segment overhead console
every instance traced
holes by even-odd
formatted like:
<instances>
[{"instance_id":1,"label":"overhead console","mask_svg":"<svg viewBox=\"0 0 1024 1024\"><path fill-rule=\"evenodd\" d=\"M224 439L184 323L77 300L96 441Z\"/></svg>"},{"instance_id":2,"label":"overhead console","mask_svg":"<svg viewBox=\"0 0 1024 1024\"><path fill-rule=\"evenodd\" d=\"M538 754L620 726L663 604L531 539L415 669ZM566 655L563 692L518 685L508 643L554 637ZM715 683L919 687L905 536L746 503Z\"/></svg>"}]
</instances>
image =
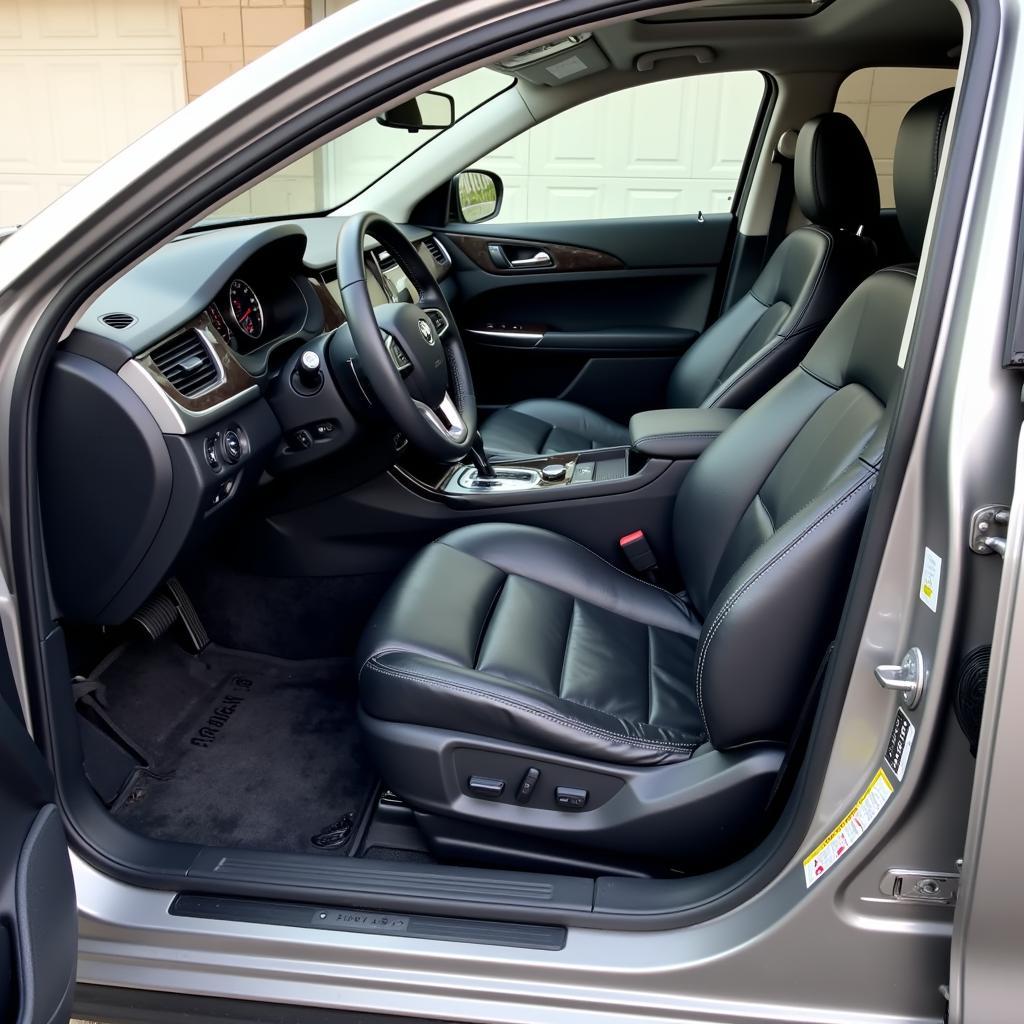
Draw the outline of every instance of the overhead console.
<instances>
[{"instance_id":1,"label":"overhead console","mask_svg":"<svg viewBox=\"0 0 1024 1024\"><path fill-rule=\"evenodd\" d=\"M493 69L506 74L513 74L517 77L538 85L555 86L609 68L610 62L590 31L583 31L559 40L551 41L502 59Z\"/></svg>"}]
</instances>

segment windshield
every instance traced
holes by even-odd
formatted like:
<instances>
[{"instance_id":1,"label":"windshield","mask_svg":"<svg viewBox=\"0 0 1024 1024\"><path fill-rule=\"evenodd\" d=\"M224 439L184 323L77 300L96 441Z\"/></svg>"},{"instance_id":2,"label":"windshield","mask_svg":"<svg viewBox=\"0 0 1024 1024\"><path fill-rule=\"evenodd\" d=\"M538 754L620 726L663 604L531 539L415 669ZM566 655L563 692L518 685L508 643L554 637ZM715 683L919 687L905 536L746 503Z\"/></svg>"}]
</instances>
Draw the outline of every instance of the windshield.
<instances>
[{"instance_id":1,"label":"windshield","mask_svg":"<svg viewBox=\"0 0 1024 1024\"><path fill-rule=\"evenodd\" d=\"M205 221L302 214L331 210L351 200L409 156L447 130L423 128L413 131L383 125L373 118L278 171L252 188L235 197L208 216ZM507 76L483 67L436 87L454 99L454 115L457 120L515 83Z\"/></svg>"}]
</instances>

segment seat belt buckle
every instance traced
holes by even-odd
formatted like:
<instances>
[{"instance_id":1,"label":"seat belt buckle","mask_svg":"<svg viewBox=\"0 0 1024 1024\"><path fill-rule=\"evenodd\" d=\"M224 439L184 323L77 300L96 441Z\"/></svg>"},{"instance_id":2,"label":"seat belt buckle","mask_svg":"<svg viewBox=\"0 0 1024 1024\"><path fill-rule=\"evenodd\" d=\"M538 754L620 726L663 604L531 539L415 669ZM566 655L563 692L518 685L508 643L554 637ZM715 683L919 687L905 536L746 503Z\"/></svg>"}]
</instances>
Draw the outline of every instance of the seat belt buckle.
<instances>
[{"instance_id":1,"label":"seat belt buckle","mask_svg":"<svg viewBox=\"0 0 1024 1024\"><path fill-rule=\"evenodd\" d=\"M653 578L657 572L658 567L656 559L643 530L636 530L619 538L619 547L634 573Z\"/></svg>"}]
</instances>

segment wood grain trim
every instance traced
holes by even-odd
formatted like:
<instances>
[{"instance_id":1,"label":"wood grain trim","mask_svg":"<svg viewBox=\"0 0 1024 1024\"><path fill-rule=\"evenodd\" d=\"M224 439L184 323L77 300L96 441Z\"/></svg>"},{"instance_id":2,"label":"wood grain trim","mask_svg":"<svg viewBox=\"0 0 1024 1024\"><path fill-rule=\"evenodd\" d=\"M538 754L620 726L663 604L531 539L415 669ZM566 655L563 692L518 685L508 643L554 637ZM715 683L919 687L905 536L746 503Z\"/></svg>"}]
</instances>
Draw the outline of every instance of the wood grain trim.
<instances>
[{"instance_id":1,"label":"wood grain trim","mask_svg":"<svg viewBox=\"0 0 1024 1024\"><path fill-rule=\"evenodd\" d=\"M322 307L324 319L324 331L332 330L342 325L346 321L343 311L326 285L317 277L308 277L308 281Z\"/></svg>"},{"instance_id":2,"label":"wood grain trim","mask_svg":"<svg viewBox=\"0 0 1024 1024\"><path fill-rule=\"evenodd\" d=\"M229 348L215 328L208 314L204 312L180 331L160 341L144 354L138 356L138 361L173 402L182 409L192 413L200 413L219 405L252 387L257 382L237 361ZM218 385L203 394L193 397L184 396L165 378L152 359L152 352L163 344L189 332L197 332L210 349L222 368L223 378Z\"/></svg>"},{"instance_id":3,"label":"wood grain trim","mask_svg":"<svg viewBox=\"0 0 1024 1024\"><path fill-rule=\"evenodd\" d=\"M448 233L446 237L477 265L490 273L512 276L574 272L622 269L624 265L618 258L608 253L597 250L528 239L518 239ZM554 262L553 267L526 271L498 267L491 258L487 248L491 244L508 245L518 247L529 247L534 245L550 254Z\"/></svg>"}]
</instances>

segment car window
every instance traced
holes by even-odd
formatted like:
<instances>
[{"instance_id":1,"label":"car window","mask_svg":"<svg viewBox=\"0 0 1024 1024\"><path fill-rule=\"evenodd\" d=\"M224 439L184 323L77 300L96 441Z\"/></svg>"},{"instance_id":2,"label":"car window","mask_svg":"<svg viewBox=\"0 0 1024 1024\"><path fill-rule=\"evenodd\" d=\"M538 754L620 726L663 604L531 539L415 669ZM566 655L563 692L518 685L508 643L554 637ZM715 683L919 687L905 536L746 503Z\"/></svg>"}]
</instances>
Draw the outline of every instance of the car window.
<instances>
[{"instance_id":1,"label":"car window","mask_svg":"<svg viewBox=\"0 0 1024 1024\"><path fill-rule=\"evenodd\" d=\"M540 123L473 164L501 176L505 197L494 222L526 222L663 216L730 210L766 85L760 72L744 71L649 83L591 100Z\"/></svg>"},{"instance_id":2,"label":"car window","mask_svg":"<svg viewBox=\"0 0 1024 1024\"><path fill-rule=\"evenodd\" d=\"M0 118L6 130L0 138L0 229L21 225L138 137L242 68L347 4L348 0L141 0L0 0ZM334 207L349 199L414 150L441 133L429 130L410 132L386 128L372 120L297 161L221 208L219 217L300 214ZM454 97L457 118L515 82L510 76L480 68L443 86Z\"/></svg>"},{"instance_id":3,"label":"car window","mask_svg":"<svg viewBox=\"0 0 1024 1024\"><path fill-rule=\"evenodd\" d=\"M838 94L835 109L851 117L865 136L878 174L882 208L889 209L894 207L892 180L893 159L899 127L905 114L915 102L935 92L955 85L956 71L951 69L905 68L888 67L858 69L843 81Z\"/></svg>"}]
</instances>

